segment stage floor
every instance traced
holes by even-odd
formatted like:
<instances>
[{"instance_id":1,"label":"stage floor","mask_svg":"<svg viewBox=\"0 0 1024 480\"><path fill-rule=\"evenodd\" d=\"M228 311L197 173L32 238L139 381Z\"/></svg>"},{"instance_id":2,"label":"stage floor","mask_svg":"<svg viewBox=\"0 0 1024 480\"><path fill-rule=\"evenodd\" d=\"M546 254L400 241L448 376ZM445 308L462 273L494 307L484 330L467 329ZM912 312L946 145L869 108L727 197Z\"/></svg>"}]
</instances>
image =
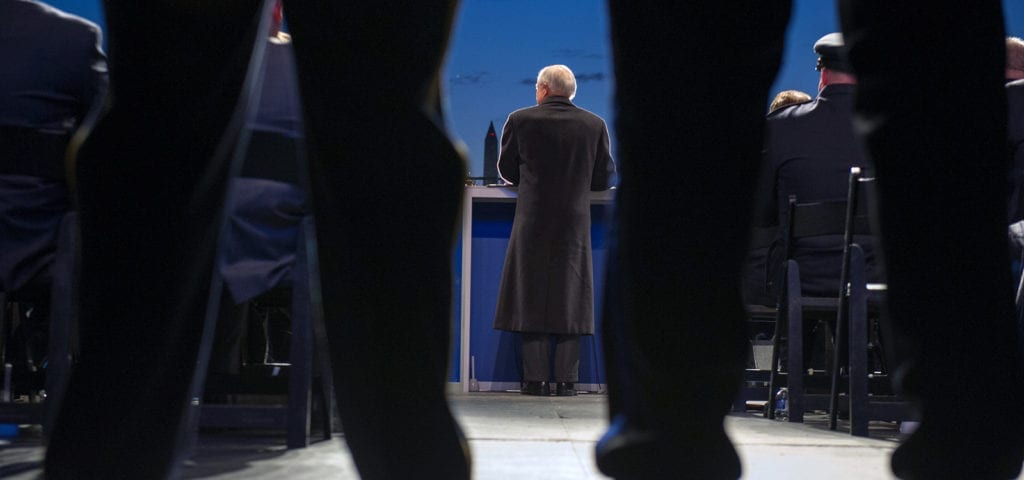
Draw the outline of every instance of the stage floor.
<instances>
[{"instance_id":1,"label":"stage floor","mask_svg":"<svg viewBox=\"0 0 1024 480\"><path fill-rule=\"evenodd\" d=\"M593 457L594 445L606 426L606 399L605 395L585 394L575 397L531 397L510 393L471 393L451 396L453 408L469 439L472 452L474 479L581 479L606 478L597 472ZM743 463L744 479L828 478L834 480L853 479L889 479L888 459L900 436L895 423L873 423L870 438L852 437L846 433L827 431L824 415L808 415L806 424L792 424L764 419L758 413L731 414L726 421L727 429L738 449ZM282 432L236 431L202 433L196 456L183 471L187 479L283 479L293 480L358 479L356 472L340 433L329 441L318 441L306 449L286 450ZM23 429L22 434L13 440L0 440L0 478L40 479L43 449L37 429Z\"/></svg>"}]
</instances>

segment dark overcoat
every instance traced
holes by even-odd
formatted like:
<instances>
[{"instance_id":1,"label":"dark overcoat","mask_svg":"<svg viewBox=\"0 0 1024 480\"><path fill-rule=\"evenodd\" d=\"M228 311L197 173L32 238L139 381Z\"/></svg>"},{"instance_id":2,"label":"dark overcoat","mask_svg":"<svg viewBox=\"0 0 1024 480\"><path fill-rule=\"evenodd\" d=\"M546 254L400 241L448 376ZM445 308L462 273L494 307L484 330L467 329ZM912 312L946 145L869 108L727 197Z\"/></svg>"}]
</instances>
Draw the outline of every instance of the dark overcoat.
<instances>
[{"instance_id":1,"label":"dark overcoat","mask_svg":"<svg viewBox=\"0 0 1024 480\"><path fill-rule=\"evenodd\" d=\"M508 331L561 334L594 334L594 297L590 227L591 223L589 192L608 189L614 172L606 124L600 117L577 107L567 97L548 97L539 105L514 111L504 125L498 164L499 173L505 181L518 186L518 200L498 295L494 328Z\"/></svg>"}]
</instances>

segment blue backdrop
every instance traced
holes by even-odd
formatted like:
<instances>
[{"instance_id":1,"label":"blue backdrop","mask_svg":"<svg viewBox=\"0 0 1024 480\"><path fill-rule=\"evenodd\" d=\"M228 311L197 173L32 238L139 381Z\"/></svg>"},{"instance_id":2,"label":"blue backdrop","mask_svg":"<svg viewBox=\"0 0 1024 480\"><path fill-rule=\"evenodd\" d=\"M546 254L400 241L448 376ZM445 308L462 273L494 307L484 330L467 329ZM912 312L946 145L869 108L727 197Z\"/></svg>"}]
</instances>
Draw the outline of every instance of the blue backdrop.
<instances>
[{"instance_id":1,"label":"blue backdrop","mask_svg":"<svg viewBox=\"0 0 1024 480\"><path fill-rule=\"evenodd\" d=\"M469 170L475 177L483 174L484 139L490 121L500 130L508 114L515 109L531 105L534 101L534 82L538 70L545 65L559 63L568 65L576 72L580 83L575 103L607 119L611 128L613 148L615 143L611 102L613 90L613 82L605 0L462 0L444 73L447 91L448 121L455 136L465 142L470 154ZM839 29L835 2L819 0L795 0L783 65L771 92L794 88L813 94L817 87L816 57L812 50L813 42L825 34ZM98 0L53 0L48 3L103 25L102 12ZM1008 35L1024 37L1024 0L1003 0Z\"/></svg>"},{"instance_id":2,"label":"blue backdrop","mask_svg":"<svg viewBox=\"0 0 1024 480\"><path fill-rule=\"evenodd\" d=\"M557 63L568 64L576 73L580 85L575 103L607 119L615 149L614 122L611 104L613 83L605 0L462 0L444 72L448 123L454 135L465 142L470 155L469 174L482 175L484 139L490 121L500 130L510 111L534 104L534 79L541 66ZM476 358L477 376L484 381L511 382L519 380L518 348L514 336L490 329L498 283L515 204L481 205L474 215L471 354ZM795 0L783 64L772 90L799 89L814 95L818 79L812 45L820 36L838 29L835 3L821 0ZM581 383L603 383L597 337L583 342ZM593 233L596 288L601 292L604 273L604 207L596 207ZM105 26L99 0L53 0L47 3ZM456 248L453 308L454 345L451 380L459 380L458 330L461 252ZM1008 35L1024 36L1024 1L1003 0Z\"/></svg>"}]
</instances>

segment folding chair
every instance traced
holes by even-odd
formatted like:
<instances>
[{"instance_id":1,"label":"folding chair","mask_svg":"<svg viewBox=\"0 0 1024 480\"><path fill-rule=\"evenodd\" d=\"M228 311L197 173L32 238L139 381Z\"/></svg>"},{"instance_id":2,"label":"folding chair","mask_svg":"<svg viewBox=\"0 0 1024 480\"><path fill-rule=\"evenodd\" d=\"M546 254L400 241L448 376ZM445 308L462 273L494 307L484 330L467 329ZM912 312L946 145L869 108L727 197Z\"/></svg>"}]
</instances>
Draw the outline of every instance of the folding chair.
<instances>
[{"instance_id":1,"label":"folding chair","mask_svg":"<svg viewBox=\"0 0 1024 480\"><path fill-rule=\"evenodd\" d=\"M748 335L751 345L750 353L751 359L744 373L743 386L734 401L733 411L746 411L748 401L765 399L769 387L770 367L765 367L770 362L762 360L765 348L771 348L756 339L770 327L774 329L777 313L776 303L767 296L765 276L765 266L767 254L778 233L777 227L755 227L751 233L750 247L743 280L745 309L749 328Z\"/></svg>"},{"instance_id":2,"label":"folding chair","mask_svg":"<svg viewBox=\"0 0 1024 480\"><path fill-rule=\"evenodd\" d=\"M837 403L832 401L833 382L821 385L822 377L817 375L808 377L816 387L829 390L829 396L805 394L804 375L791 374L803 370L803 322L805 314L820 320L838 319L834 328L840 332L830 345L834 348L830 372L837 373L846 366L839 359L845 359L845 333L849 305L847 284L850 284L851 265L858 267L859 278L866 276L866 260L861 249L856 249L861 255L851 263L851 249L855 236L871 236L872 232L869 224L866 204L871 195L861 193L862 168L855 166L851 168L846 199L809 203L798 203L796 197L790 196L788 207L788 218L783 230L784 278L779 297L779 325L775 339L773 372L778 372L778 351L784 337L788 348L788 374L776 376L785 378L789 387L789 407L790 421L801 422L806 409L828 409L833 414L838 413ZM797 245L802 240L827 236L835 238L835 248L841 248L839 262L840 272L834 284L836 293L823 296L806 296L802 291ZM876 319L881 309L879 299L874 298L870 305ZM769 403L769 416L774 417L774 402ZM864 339L857 351L867 347L868 342ZM779 384L772 380L772 393ZM859 327L868 328L866 319Z\"/></svg>"},{"instance_id":3,"label":"folding chair","mask_svg":"<svg viewBox=\"0 0 1024 480\"><path fill-rule=\"evenodd\" d=\"M776 328L773 341L771 370L767 416L774 419L776 415L774 395L784 379L788 391L787 408L789 422L802 422L806 409L825 409L828 399L827 395L809 395L805 393L805 380L817 381L821 376L804 377L804 316L820 318L835 314L838 307L836 296L803 296L801 287L800 266L795 258L795 244L799 239L829 235L841 235L845 230L846 201L834 201L810 203L798 203L795 196L790 196L788 204L788 221L784 227L783 281L779 294L776 321ZM786 370L783 374L780 370L780 355L783 344L787 347Z\"/></svg>"},{"instance_id":4,"label":"folding chair","mask_svg":"<svg viewBox=\"0 0 1024 480\"><path fill-rule=\"evenodd\" d=\"M866 201L870 202L875 178L859 167L853 166L850 171L848 195L844 229L842 265L836 322L835 344L829 401L829 429L836 430L839 409L840 381L845 371L848 382L847 398L850 417L850 434L857 436L868 436L868 420L903 420L911 418L910 405L894 394L886 371L868 372L868 349L864 347L871 342L878 347L878 338L871 339L871 321L880 319L886 287L885 283L868 284L863 248L854 242L854 234L865 234L871 232ZM879 359L884 360L885 355L879 352ZM869 315L873 309L875 316Z\"/></svg>"},{"instance_id":5,"label":"folding chair","mask_svg":"<svg viewBox=\"0 0 1024 480\"><path fill-rule=\"evenodd\" d=\"M221 391L228 391L233 387L243 389L248 392L279 393L281 389L279 378L287 378L287 405L274 405L204 404L201 409L198 427L224 428L284 428L287 432L287 447L292 448L308 447L311 429L314 393L318 393L322 416L323 439L331 438L331 421L333 384L323 343L316 340L324 338L319 311L313 307L310 284L313 278L317 278L315 254L315 233L312 216L306 216L301 224L295 263L293 267L293 280L291 300L291 331L289 364L275 367L286 371L284 375L266 376L262 379L254 379L255 385L233 385ZM194 399L202 398L203 391L194 394ZM208 318L206 322L216 322L216 314L213 319ZM220 309L212 306L211 310L216 313Z\"/></svg>"},{"instance_id":6,"label":"folding chair","mask_svg":"<svg viewBox=\"0 0 1024 480\"><path fill-rule=\"evenodd\" d=\"M35 392L45 401L32 403L0 403L0 423L27 424L41 424L47 433L59 408L71 370L74 357L77 321L77 286L79 259L79 242L77 212L69 211L62 217L58 232L57 248L51 272L49 333L45 365L35 366L44 370L45 378L42 392ZM22 320L18 292L8 293L0 291L0 348L6 344L11 325ZM5 379L5 390L10 388L9 379Z\"/></svg>"}]
</instances>

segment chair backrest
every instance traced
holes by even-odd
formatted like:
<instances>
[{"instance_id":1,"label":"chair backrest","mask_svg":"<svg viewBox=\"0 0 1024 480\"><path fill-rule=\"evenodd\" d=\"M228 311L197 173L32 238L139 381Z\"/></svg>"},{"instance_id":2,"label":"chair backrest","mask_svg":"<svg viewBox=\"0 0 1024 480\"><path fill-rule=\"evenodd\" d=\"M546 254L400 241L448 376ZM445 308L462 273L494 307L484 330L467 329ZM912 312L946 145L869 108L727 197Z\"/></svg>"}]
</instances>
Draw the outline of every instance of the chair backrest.
<instances>
[{"instance_id":1,"label":"chair backrest","mask_svg":"<svg viewBox=\"0 0 1024 480\"><path fill-rule=\"evenodd\" d=\"M777 245L770 257L769 281L774 295L784 294L782 284L774 285L783 278L791 260L800 265L800 284L809 290L809 296L830 296L842 283L838 281L849 256L847 246L854 242L859 243L865 250L870 276L874 282L880 276L881 266L875 260L874 253L876 241L864 237L874 237L875 230L870 219L870 205L873 200L873 192L867 191L874 178L862 168L856 166L851 168L854 173L850 177L846 198L802 203L794 196L790 196ZM804 261L809 262L804 272Z\"/></svg>"},{"instance_id":2,"label":"chair backrest","mask_svg":"<svg viewBox=\"0 0 1024 480\"><path fill-rule=\"evenodd\" d=\"M870 203L873 199L874 192L873 190L875 178L872 172L865 168L853 166L850 171L847 201L844 224L844 232L841 280L840 284L844 289L848 281L851 255L850 248L854 244L853 236L860 234L874 234L869 217L872 208Z\"/></svg>"},{"instance_id":3,"label":"chair backrest","mask_svg":"<svg viewBox=\"0 0 1024 480\"><path fill-rule=\"evenodd\" d=\"M24 175L55 180L65 180L65 171L64 154L70 140L70 134L64 133L51 133L41 132L33 128L10 126L0 126L0 174Z\"/></svg>"},{"instance_id":4,"label":"chair backrest","mask_svg":"<svg viewBox=\"0 0 1024 480\"><path fill-rule=\"evenodd\" d=\"M869 219L869 195L859 193L867 182L873 181L874 177L863 177L861 171L857 166L850 170L858 170L857 176L851 175L851 187L845 200L834 200L804 203L799 203L795 195L789 196L788 213L788 222L784 231L785 247L785 260L793 259L793 246L796 241L803 238L830 235L844 235L844 244L850 244L853 235L872 235L874 230Z\"/></svg>"},{"instance_id":5,"label":"chair backrest","mask_svg":"<svg viewBox=\"0 0 1024 480\"><path fill-rule=\"evenodd\" d=\"M848 212L851 205L847 200L839 200L809 203L796 203L795 197L791 197L790 212L790 227L788 231L788 240L792 241L807 237L827 235L873 235L874 231L869 218L866 201L862 199L858 202L853 204L854 209L852 213Z\"/></svg>"}]
</instances>

